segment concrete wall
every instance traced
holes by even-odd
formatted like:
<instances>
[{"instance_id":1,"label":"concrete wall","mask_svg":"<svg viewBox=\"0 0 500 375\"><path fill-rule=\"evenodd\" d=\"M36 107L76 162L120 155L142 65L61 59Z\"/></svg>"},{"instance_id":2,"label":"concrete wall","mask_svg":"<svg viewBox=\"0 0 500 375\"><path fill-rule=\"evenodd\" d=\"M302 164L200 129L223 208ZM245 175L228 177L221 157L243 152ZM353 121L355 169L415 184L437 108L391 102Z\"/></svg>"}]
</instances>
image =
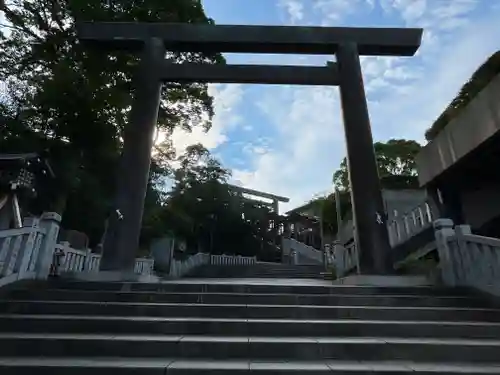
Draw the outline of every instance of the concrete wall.
<instances>
[{"instance_id":1,"label":"concrete wall","mask_svg":"<svg viewBox=\"0 0 500 375\"><path fill-rule=\"evenodd\" d=\"M492 81L461 113L458 117L453 120L438 134L436 138L423 148L416 159L419 177L419 181L422 186L431 181L487 139L500 131L500 75L497 75Z\"/></svg>"},{"instance_id":2,"label":"concrete wall","mask_svg":"<svg viewBox=\"0 0 500 375\"><path fill-rule=\"evenodd\" d=\"M400 217L414 209L427 200L427 194L425 190L421 189L391 190L383 189L382 195L386 212L388 216L387 221L389 223L398 216ZM354 224L352 220L345 222L341 230L341 234L340 238L341 242L346 243L350 241L353 237Z\"/></svg>"},{"instance_id":3,"label":"concrete wall","mask_svg":"<svg viewBox=\"0 0 500 375\"><path fill-rule=\"evenodd\" d=\"M473 191L466 191L461 193L462 205L465 221L469 225L473 228L478 228L496 217L500 215L500 186L489 186Z\"/></svg>"},{"instance_id":4,"label":"concrete wall","mask_svg":"<svg viewBox=\"0 0 500 375\"><path fill-rule=\"evenodd\" d=\"M395 217L404 215L404 214L409 212L427 199L427 194L425 190L409 189L405 190L383 190L382 193L386 211L388 216L388 221L392 221Z\"/></svg>"}]
</instances>

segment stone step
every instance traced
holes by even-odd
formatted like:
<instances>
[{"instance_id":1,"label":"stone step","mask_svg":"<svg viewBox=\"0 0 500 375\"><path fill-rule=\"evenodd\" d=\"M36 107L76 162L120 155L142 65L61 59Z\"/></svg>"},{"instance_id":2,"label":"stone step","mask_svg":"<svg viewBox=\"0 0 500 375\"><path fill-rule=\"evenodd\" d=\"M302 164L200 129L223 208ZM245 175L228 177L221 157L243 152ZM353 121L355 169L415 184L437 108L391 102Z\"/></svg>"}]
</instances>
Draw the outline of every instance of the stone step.
<instances>
[{"instance_id":1,"label":"stone step","mask_svg":"<svg viewBox=\"0 0 500 375\"><path fill-rule=\"evenodd\" d=\"M177 335L247 336L306 337L401 337L426 338L500 339L500 323L435 321L431 322L415 321L406 321L338 320L306 320L240 319L200 318L170 317L165 318L157 317L88 316L82 315L0 315L0 333L60 333L83 334L139 334L152 335L156 334Z\"/></svg>"},{"instance_id":2,"label":"stone step","mask_svg":"<svg viewBox=\"0 0 500 375\"><path fill-rule=\"evenodd\" d=\"M382 287L337 285L333 286L330 282L324 281L324 285L318 285L319 281L311 283L304 282L300 283L293 280L272 280L272 285L269 285L267 280L256 280L252 282L245 280L202 280L192 279L173 282L155 283L84 282L72 282L52 281L46 284L42 282L37 290L41 290L48 286L53 288L75 290L110 291L123 291L174 292L178 293L191 292L238 293L247 293L251 294L264 293L299 294L329 294L368 295L406 295L461 296L468 293L467 289L439 287Z\"/></svg>"},{"instance_id":3,"label":"stone step","mask_svg":"<svg viewBox=\"0 0 500 375\"><path fill-rule=\"evenodd\" d=\"M394 361L437 362L499 363L500 340L489 340L385 338L338 338L227 337L176 335L101 335L43 334L0 334L1 355L5 357L99 357L103 358L122 357L163 358L167 356L175 359L246 360L283 361L293 360L306 361L345 360L354 361Z\"/></svg>"},{"instance_id":4,"label":"stone step","mask_svg":"<svg viewBox=\"0 0 500 375\"><path fill-rule=\"evenodd\" d=\"M67 301L71 300L80 301L113 302L149 302L223 304L268 304L291 305L317 305L321 306L332 305L363 306L402 306L425 307L489 307L489 303L485 300L477 297L467 296L443 296L389 295L361 295L329 294L325 295L313 294L286 294L264 293L254 295L245 293L209 293L189 292L183 293L130 291L124 292L53 289L47 289L34 291L30 289L18 289L10 292L7 297L12 300L27 300L34 299L38 300Z\"/></svg>"},{"instance_id":5,"label":"stone step","mask_svg":"<svg viewBox=\"0 0 500 375\"><path fill-rule=\"evenodd\" d=\"M297 362L221 361L177 360L173 359L129 358L111 358L107 359L99 358L0 358L0 372L4 375L31 375L35 372L39 375L88 375L114 374L129 375L187 375L246 374L250 372L265 375L291 374L307 373L319 375L327 374L334 375L346 374L357 375L394 375L409 374L430 375L441 374L445 375L466 374L472 375L493 374L500 374L500 367L488 364L474 365L467 363L425 363L419 364L412 362L394 361L381 363L377 362L335 361Z\"/></svg>"},{"instance_id":6,"label":"stone step","mask_svg":"<svg viewBox=\"0 0 500 375\"><path fill-rule=\"evenodd\" d=\"M425 321L432 320L500 322L500 310L491 308L428 307L360 306L318 306L296 305L256 305L234 304L183 304L161 303L102 302L82 301L22 301L0 300L0 313L35 314L60 314L122 316L150 316L183 317L243 318L290 319L351 319L374 320L416 320Z\"/></svg>"}]
</instances>

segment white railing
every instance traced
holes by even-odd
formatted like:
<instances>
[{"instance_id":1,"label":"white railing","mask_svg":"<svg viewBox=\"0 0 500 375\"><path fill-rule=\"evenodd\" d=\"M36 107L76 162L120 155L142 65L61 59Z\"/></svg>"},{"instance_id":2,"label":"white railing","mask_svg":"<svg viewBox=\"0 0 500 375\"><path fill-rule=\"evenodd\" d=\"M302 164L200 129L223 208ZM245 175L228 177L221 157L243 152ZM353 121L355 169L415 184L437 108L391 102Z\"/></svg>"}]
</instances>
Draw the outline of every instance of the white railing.
<instances>
[{"instance_id":1,"label":"white railing","mask_svg":"<svg viewBox=\"0 0 500 375\"><path fill-rule=\"evenodd\" d=\"M324 253L314 248L296 240L291 238L283 238L283 253L290 254L290 262L293 264L309 264L312 262L320 264L324 264Z\"/></svg>"},{"instance_id":2,"label":"white railing","mask_svg":"<svg viewBox=\"0 0 500 375\"><path fill-rule=\"evenodd\" d=\"M178 260L174 260L171 265L169 276L172 278L179 278L187 274L197 267L206 264L210 264L210 255L203 253L198 253L183 261Z\"/></svg>"},{"instance_id":3,"label":"white railing","mask_svg":"<svg viewBox=\"0 0 500 375\"><path fill-rule=\"evenodd\" d=\"M135 260L134 273L144 275L153 275L154 259L150 258L149 258L138 258Z\"/></svg>"},{"instance_id":4,"label":"white railing","mask_svg":"<svg viewBox=\"0 0 500 375\"><path fill-rule=\"evenodd\" d=\"M53 268L55 273L61 274L66 273L75 273L90 272L95 273L99 272L101 258L100 254L92 253L90 249L82 250L71 248L69 242L62 242L55 245L56 250L54 260ZM154 259L150 258L138 258L135 260L134 271L135 274L144 275L153 275ZM58 260L57 254L60 255Z\"/></svg>"},{"instance_id":5,"label":"white railing","mask_svg":"<svg viewBox=\"0 0 500 375\"><path fill-rule=\"evenodd\" d=\"M84 250L79 250L71 248L69 242L62 242L55 245L56 249L56 255L54 261L59 263L55 266L58 272L82 272L85 268L86 261L88 254L88 252ZM58 254L60 254L59 260L57 260Z\"/></svg>"},{"instance_id":6,"label":"white railing","mask_svg":"<svg viewBox=\"0 0 500 375\"><path fill-rule=\"evenodd\" d=\"M98 272L100 267L101 255L99 254L94 253L90 253L89 255L88 253L86 260L85 269L89 272Z\"/></svg>"},{"instance_id":7,"label":"white railing","mask_svg":"<svg viewBox=\"0 0 500 375\"><path fill-rule=\"evenodd\" d=\"M68 242L57 243L61 217L55 213L45 213L39 218L25 218L23 228L0 231L0 286L24 279L45 279L51 274L59 274L98 273L101 258L100 254L94 254L89 250L79 250L71 248ZM134 272L141 275L152 275L154 264L154 259L140 258L135 261Z\"/></svg>"},{"instance_id":8,"label":"white railing","mask_svg":"<svg viewBox=\"0 0 500 375\"><path fill-rule=\"evenodd\" d=\"M30 218L25 220L23 228L0 231L0 286L24 279L44 279L48 277L51 267L55 241L58 235L60 216L53 213L45 213L40 219L36 218Z\"/></svg>"},{"instance_id":9,"label":"white railing","mask_svg":"<svg viewBox=\"0 0 500 375\"><path fill-rule=\"evenodd\" d=\"M257 261L256 257L245 257L241 256L223 255L211 255L210 260L210 264L215 265L233 266L248 265L254 265Z\"/></svg>"},{"instance_id":10,"label":"white railing","mask_svg":"<svg viewBox=\"0 0 500 375\"><path fill-rule=\"evenodd\" d=\"M448 219L439 219L434 224L436 238L436 242L439 254L442 279L444 283L450 286L464 286L473 287L488 293L500 296L500 239L486 237L471 234L470 226L466 225L460 225L453 228L453 222Z\"/></svg>"},{"instance_id":11,"label":"white railing","mask_svg":"<svg viewBox=\"0 0 500 375\"><path fill-rule=\"evenodd\" d=\"M401 216L397 217L387 224L390 243L393 247L403 242L426 229L432 226L434 218L430 203L426 201Z\"/></svg>"},{"instance_id":12,"label":"white railing","mask_svg":"<svg viewBox=\"0 0 500 375\"><path fill-rule=\"evenodd\" d=\"M359 261L358 256L354 242L353 242L346 246L342 245L339 241L335 241L333 248L333 254L332 258L333 265L335 269L335 273L337 277L342 277L350 273L354 270L359 270Z\"/></svg>"}]
</instances>

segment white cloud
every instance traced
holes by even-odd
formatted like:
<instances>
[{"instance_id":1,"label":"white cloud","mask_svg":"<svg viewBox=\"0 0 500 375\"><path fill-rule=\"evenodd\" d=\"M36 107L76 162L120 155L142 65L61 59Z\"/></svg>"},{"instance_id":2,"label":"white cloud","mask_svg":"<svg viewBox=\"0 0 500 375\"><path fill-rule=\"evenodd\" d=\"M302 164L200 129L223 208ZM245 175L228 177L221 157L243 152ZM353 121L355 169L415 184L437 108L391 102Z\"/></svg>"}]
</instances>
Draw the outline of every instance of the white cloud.
<instances>
[{"instance_id":1,"label":"white cloud","mask_svg":"<svg viewBox=\"0 0 500 375\"><path fill-rule=\"evenodd\" d=\"M386 0L381 0L381 5L386 13L397 14L403 19L408 26L419 26L428 29L433 29L452 30L458 28L467 24L467 16L480 5L480 0Z\"/></svg>"},{"instance_id":2,"label":"white cloud","mask_svg":"<svg viewBox=\"0 0 500 375\"><path fill-rule=\"evenodd\" d=\"M376 135L382 138L396 137L405 137L423 140L425 130L430 127L433 122L445 108L472 74L489 56L500 48L500 42L496 36L500 34L500 25L497 21L497 16L493 15L490 17L467 27L453 36L455 42L442 47L439 53L435 55L431 61L427 61L422 67L421 78L414 81L409 85L404 86L404 92L396 92L385 96L382 104L371 107L373 121Z\"/></svg>"},{"instance_id":3,"label":"white cloud","mask_svg":"<svg viewBox=\"0 0 500 375\"><path fill-rule=\"evenodd\" d=\"M206 132L199 126L193 128L192 132L187 132L179 128L175 129L172 135L172 139L177 155L183 153L186 147L193 144L200 143L204 145L207 149L211 150L219 146L228 140L227 131L233 128L240 123L241 117L236 113L235 109L240 103L242 99L244 91L241 85L209 85L209 93L214 96L214 106L215 114L212 126L210 130Z\"/></svg>"},{"instance_id":4,"label":"white cloud","mask_svg":"<svg viewBox=\"0 0 500 375\"><path fill-rule=\"evenodd\" d=\"M303 3L299 0L281 0L279 4L284 9L288 16L290 23L295 24L298 22L302 21L304 17L304 7Z\"/></svg>"},{"instance_id":5,"label":"white cloud","mask_svg":"<svg viewBox=\"0 0 500 375\"><path fill-rule=\"evenodd\" d=\"M362 57L362 68L368 95L370 113L375 141L400 137L411 138L423 141L424 132L441 112L472 73L491 53L500 48L500 25L497 21L499 9L483 17L475 17L471 24L471 15L476 9L478 0L379 0L376 5L384 9L385 19L397 24L402 22L408 26L425 26L423 45L415 58ZM267 119L266 124L272 126L275 135L272 147L254 141L245 148L253 155L251 165L233 171L234 182L248 187L290 197L292 203L282 206L282 211L307 201L318 193L330 190L332 174L345 154L343 127L337 88L301 88L281 87L277 88L266 88L258 105L259 114ZM293 4L301 2L300 12L290 14L294 22L331 24L345 21L344 17L351 15L351 6L363 5L370 10L374 3L368 0L336 1L293 0Z\"/></svg>"},{"instance_id":6,"label":"white cloud","mask_svg":"<svg viewBox=\"0 0 500 375\"><path fill-rule=\"evenodd\" d=\"M318 0L314 2L313 9L322 16L322 23L325 24L332 22L337 22L344 16L354 11L359 4L359 0Z\"/></svg>"},{"instance_id":7,"label":"white cloud","mask_svg":"<svg viewBox=\"0 0 500 375\"><path fill-rule=\"evenodd\" d=\"M332 173L336 166L336 162L344 151L342 129L340 113L340 106L336 89L332 88L314 88L310 87L302 88L283 87L269 90L258 104L262 112L278 132L275 142L276 147L272 150L260 155L254 154L253 165L247 170L233 170L233 178L248 187L290 197L291 202L282 206L282 212L309 199L318 191L318 177L320 181L321 190L330 184Z\"/></svg>"}]
</instances>

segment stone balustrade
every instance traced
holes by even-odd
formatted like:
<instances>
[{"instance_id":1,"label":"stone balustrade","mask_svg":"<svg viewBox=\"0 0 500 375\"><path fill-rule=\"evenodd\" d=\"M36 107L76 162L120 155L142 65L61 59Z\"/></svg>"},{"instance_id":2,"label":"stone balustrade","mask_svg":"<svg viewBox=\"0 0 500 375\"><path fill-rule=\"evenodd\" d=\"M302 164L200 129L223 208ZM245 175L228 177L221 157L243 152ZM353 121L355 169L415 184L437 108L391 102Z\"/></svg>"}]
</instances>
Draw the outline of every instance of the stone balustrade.
<instances>
[{"instance_id":1,"label":"stone balustrade","mask_svg":"<svg viewBox=\"0 0 500 375\"><path fill-rule=\"evenodd\" d=\"M59 229L60 215L52 213L45 213L39 218L30 218L25 220L23 228L0 231L0 286L24 279L43 279L47 278L51 270L56 241Z\"/></svg>"},{"instance_id":2,"label":"stone balustrade","mask_svg":"<svg viewBox=\"0 0 500 375\"><path fill-rule=\"evenodd\" d=\"M289 263L294 264L324 264L325 260L324 257L324 253L314 248L296 240L291 238L283 238L283 254L289 254L288 259Z\"/></svg>"},{"instance_id":3,"label":"stone balustrade","mask_svg":"<svg viewBox=\"0 0 500 375\"><path fill-rule=\"evenodd\" d=\"M335 271L336 277L342 277L359 269L358 258L355 244L353 242L346 246L345 246L338 241L335 241L333 248L332 261Z\"/></svg>"},{"instance_id":4,"label":"stone balustrade","mask_svg":"<svg viewBox=\"0 0 500 375\"><path fill-rule=\"evenodd\" d=\"M469 225L460 225L453 228L453 222L449 219L439 219L434 223L434 227L437 247L439 255L442 280L446 285L453 286L461 286L472 287L500 297L500 239L486 237L472 234Z\"/></svg>"},{"instance_id":5,"label":"stone balustrade","mask_svg":"<svg viewBox=\"0 0 500 375\"><path fill-rule=\"evenodd\" d=\"M82 250L71 248L69 242L57 243L61 217L55 213L45 213L39 218L26 218L22 228L0 231L0 286L24 279L45 279L51 274L67 274L98 273L101 255L92 253L90 249ZM155 260L147 258L138 258L135 263L134 272L140 275L152 275Z\"/></svg>"},{"instance_id":6,"label":"stone balustrade","mask_svg":"<svg viewBox=\"0 0 500 375\"><path fill-rule=\"evenodd\" d=\"M251 265L256 263L257 261L256 257L248 257L228 255L211 255L210 260L210 264L215 265L235 266L246 265Z\"/></svg>"},{"instance_id":7,"label":"stone balustrade","mask_svg":"<svg viewBox=\"0 0 500 375\"><path fill-rule=\"evenodd\" d=\"M69 242L61 242L55 246L56 249L54 262L57 262L56 267L58 272L78 272L87 271L85 266L88 253L88 251L71 248Z\"/></svg>"},{"instance_id":8,"label":"stone balustrade","mask_svg":"<svg viewBox=\"0 0 500 375\"><path fill-rule=\"evenodd\" d=\"M433 221L436 219L434 214L432 211L430 202L425 201L408 212L395 218L387 224L390 243L392 247L393 247L405 241L426 229L432 226Z\"/></svg>"},{"instance_id":9,"label":"stone balustrade","mask_svg":"<svg viewBox=\"0 0 500 375\"><path fill-rule=\"evenodd\" d=\"M72 273L90 272L94 273L99 272L101 258L101 254L92 253L91 249L81 250L71 248L69 242L62 242L55 245L56 250L55 255L60 254L60 258L54 257L55 268L57 269L57 274ZM153 275L154 259L150 258L137 258L134 267L134 273L140 275Z\"/></svg>"},{"instance_id":10,"label":"stone balustrade","mask_svg":"<svg viewBox=\"0 0 500 375\"><path fill-rule=\"evenodd\" d=\"M190 272L194 269L202 265L210 263L210 255L203 253L198 253L193 255L184 261L176 260L172 262L169 274L169 277L174 279L182 277Z\"/></svg>"}]
</instances>

